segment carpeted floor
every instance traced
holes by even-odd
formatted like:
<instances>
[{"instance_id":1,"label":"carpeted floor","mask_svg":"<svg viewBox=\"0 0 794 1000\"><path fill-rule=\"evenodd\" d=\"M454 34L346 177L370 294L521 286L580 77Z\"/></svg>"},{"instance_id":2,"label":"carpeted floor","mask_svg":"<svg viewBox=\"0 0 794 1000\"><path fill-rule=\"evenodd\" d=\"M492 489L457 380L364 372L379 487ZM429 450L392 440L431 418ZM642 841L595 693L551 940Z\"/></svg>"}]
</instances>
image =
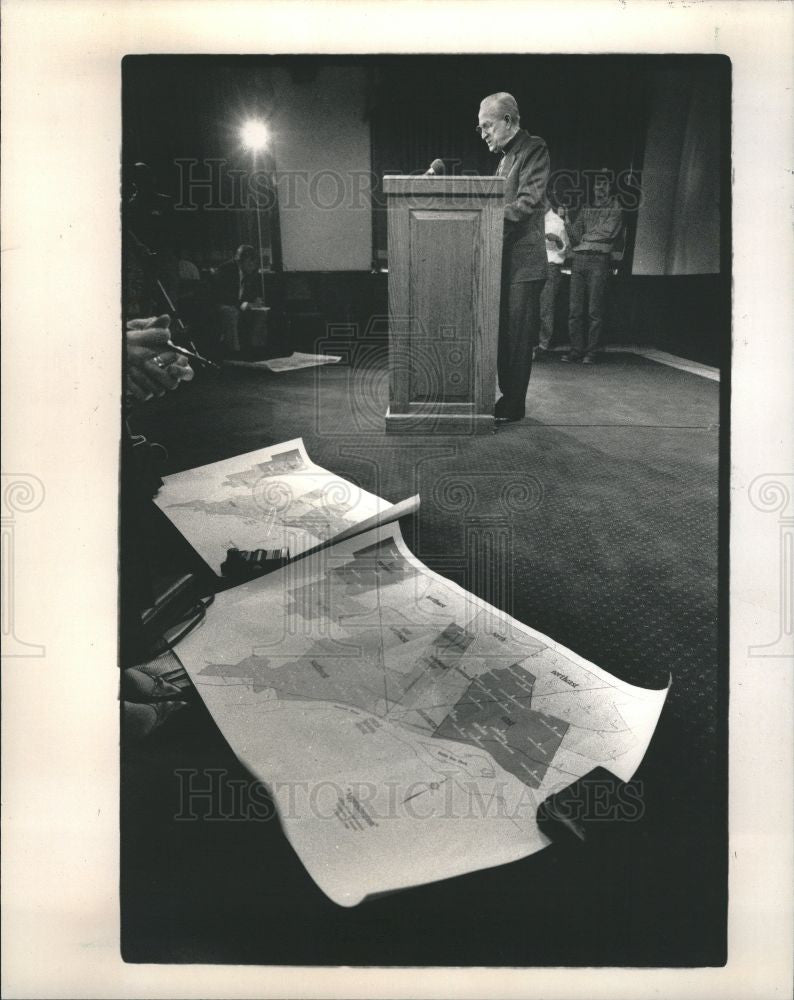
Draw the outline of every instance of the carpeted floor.
<instances>
[{"instance_id":1,"label":"carpeted floor","mask_svg":"<svg viewBox=\"0 0 794 1000\"><path fill-rule=\"evenodd\" d=\"M382 428L389 384L385 366L325 367L281 374L235 368L209 375L136 413L133 427L168 447L170 473L302 435L314 461L393 501L420 492L421 512L401 525L408 545L426 564L627 681L655 688L673 682L656 735L636 780L645 814L576 850L557 846L519 863L371 901L349 911L332 905L312 884L274 822L179 823L174 820L179 768L225 767L246 777L201 709L178 714L164 730L124 760L122 906L124 955L130 961L206 961L277 964L456 965L715 965L724 961L727 853L725 726L727 690L726 665L718 663L718 463L720 385L633 355L614 353L592 369L546 361L533 369L526 420L486 437L386 436ZM491 565L482 538L506 539L507 559Z\"/></svg>"}]
</instances>

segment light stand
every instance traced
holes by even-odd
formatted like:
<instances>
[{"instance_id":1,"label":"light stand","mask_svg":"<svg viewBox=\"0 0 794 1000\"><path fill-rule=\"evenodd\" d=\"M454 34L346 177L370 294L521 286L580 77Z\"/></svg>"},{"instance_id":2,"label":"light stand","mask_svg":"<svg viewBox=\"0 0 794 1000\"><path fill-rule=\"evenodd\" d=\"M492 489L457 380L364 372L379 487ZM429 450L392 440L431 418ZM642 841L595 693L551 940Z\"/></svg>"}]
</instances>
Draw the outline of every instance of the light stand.
<instances>
[{"instance_id":1,"label":"light stand","mask_svg":"<svg viewBox=\"0 0 794 1000\"><path fill-rule=\"evenodd\" d=\"M268 139L268 131L263 123L250 119L243 127L241 131L241 137L244 146L252 151L254 173L256 173L257 165L257 153L266 146ZM265 299L261 213L261 207L257 188L255 195L258 242L258 252L260 284L263 303Z\"/></svg>"},{"instance_id":2,"label":"light stand","mask_svg":"<svg viewBox=\"0 0 794 1000\"><path fill-rule=\"evenodd\" d=\"M258 191L257 189L255 194L256 202L256 214L257 222L258 244L259 274L262 299L263 303L265 302L265 287L264 278L263 255L261 215L261 208ZM256 173L257 154L255 149L253 152L253 161L254 173Z\"/></svg>"}]
</instances>

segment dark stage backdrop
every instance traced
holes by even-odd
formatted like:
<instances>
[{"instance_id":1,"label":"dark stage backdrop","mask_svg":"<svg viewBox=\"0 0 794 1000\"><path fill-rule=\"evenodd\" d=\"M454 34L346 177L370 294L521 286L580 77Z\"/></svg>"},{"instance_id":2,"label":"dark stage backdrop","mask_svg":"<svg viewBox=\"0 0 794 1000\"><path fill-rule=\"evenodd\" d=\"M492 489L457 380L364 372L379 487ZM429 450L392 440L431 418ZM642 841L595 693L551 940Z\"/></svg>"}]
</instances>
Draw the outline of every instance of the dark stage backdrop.
<instances>
[{"instance_id":1,"label":"dark stage backdrop","mask_svg":"<svg viewBox=\"0 0 794 1000\"><path fill-rule=\"evenodd\" d=\"M522 128L547 140L551 161L550 195L560 202L568 196L574 206L587 185L583 171L606 168L620 176L629 209L636 200L636 177L632 178L641 165L649 114L646 59L633 57L547 56L425 56L382 59L375 75L372 121L372 166L377 182L373 218L374 241L377 257L386 257L386 220L379 182L384 173L423 171L436 156L444 160L449 173L495 173L498 161L475 132L480 99L499 90L513 93L520 107ZM626 213L629 253L636 220Z\"/></svg>"},{"instance_id":2,"label":"dark stage backdrop","mask_svg":"<svg viewBox=\"0 0 794 1000\"><path fill-rule=\"evenodd\" d=\"M263 192L265 242L275 258L278 230L286 227L295 269L323 271L365 269L370 259L386 259L386 223L381 181L384 173L423 172L435 157L444 159L449 173L493 173L497 162L473 130L481 97L506 89L518 99L524 128L547 139L552 165L551 194L561 197L585 190L583 171L605 167L616 173L627 226L625 271L630 272L636 237L638 274L718 273L720 268L720 213L725 211L720 172L726 158L724 100L729 88L729 63L721 57L653 56L469 56L433 55L381 57L201 57L135 56L124 60L124 163L142 160L153 166L162 190L175 197L178 240L204 258L224 257L240 242L257 242L253 192L234 181L235 170L249 177L253 159L239 144L238 129L245 117L259 117L276 125L272 159L257 166L337 172L350 190L363 191L364 212L372 208L372 245L349 254L348 242L368 240L358 220L351 235L348 215L361 215L361 205L347 202L319 214L306 186L279 185L279 198L291 197L289 217L278 226L278 200ZM195 187L196 211L184 210L184 185L187 177L216 179L220 205L209 206L207 189ZM370 176L369 186L351 179L356 172ZM340 249L350 262L340 265Z\"/></svg>"}]
</instances>

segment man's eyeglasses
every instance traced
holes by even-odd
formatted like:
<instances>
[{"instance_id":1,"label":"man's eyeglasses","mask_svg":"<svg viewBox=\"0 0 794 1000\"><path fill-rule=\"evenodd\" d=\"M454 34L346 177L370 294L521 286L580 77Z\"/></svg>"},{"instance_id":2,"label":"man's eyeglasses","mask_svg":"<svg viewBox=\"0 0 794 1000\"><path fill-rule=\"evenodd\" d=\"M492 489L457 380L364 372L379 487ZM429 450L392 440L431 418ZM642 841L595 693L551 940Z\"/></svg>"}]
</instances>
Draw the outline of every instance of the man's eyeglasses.
<instances>
[{"instance_id":1,"label":"man's eyeglasses","mask_svg":"<svg viewBox=\"0 0 794 1000\"><path fill-rule=\"evenodd\" d=\"M487 121L481 125L475 126L475 130L480 137L482 137L484 131L491 131L496 123ZM508 123L510 119L509 115L505 115L503 120Z\"/></svg>"}]
</instances>

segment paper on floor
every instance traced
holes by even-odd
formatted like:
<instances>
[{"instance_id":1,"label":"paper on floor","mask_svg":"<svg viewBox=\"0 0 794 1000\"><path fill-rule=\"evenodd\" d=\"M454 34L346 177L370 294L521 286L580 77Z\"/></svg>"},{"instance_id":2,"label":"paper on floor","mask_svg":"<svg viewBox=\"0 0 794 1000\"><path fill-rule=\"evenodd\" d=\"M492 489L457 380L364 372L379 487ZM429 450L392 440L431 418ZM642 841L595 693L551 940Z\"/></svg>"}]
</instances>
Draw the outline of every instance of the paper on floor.
<instances>
[{"instance_id":1,"label":"paper on floor","mask_svg":"<svg viewBox=\"0 0 794 1000\"><path fill-rule=\"evenodd\" d=\"M219 595L204 624L179 645L178 655L232 749L253 774L271 789L285 832L311 876L331 899L344 906L356 905L368 895L441 879L526 857L549 843L534 822L538 803L601 764L625 781L631 778L646 751L668 692L641 689L623 682L427 569L405 546L396 523L337 543L266 577Z\"/></svg>"},{"instance_id":2,"label":"paper on floor","mask_svg":"<svg viewBox=\"0 0 794 1000\"><path fill-rule=\"evenodd\" d=\"M412 512L418 507L419 497L414 497L396 506L312 463L301 438L287 442L165 477L164 484L155 499L157 505L210 567L218 574L230 548L245 550L288 548L291 558L305 553L336 538Z\"/></svg>"}]
</instances>

